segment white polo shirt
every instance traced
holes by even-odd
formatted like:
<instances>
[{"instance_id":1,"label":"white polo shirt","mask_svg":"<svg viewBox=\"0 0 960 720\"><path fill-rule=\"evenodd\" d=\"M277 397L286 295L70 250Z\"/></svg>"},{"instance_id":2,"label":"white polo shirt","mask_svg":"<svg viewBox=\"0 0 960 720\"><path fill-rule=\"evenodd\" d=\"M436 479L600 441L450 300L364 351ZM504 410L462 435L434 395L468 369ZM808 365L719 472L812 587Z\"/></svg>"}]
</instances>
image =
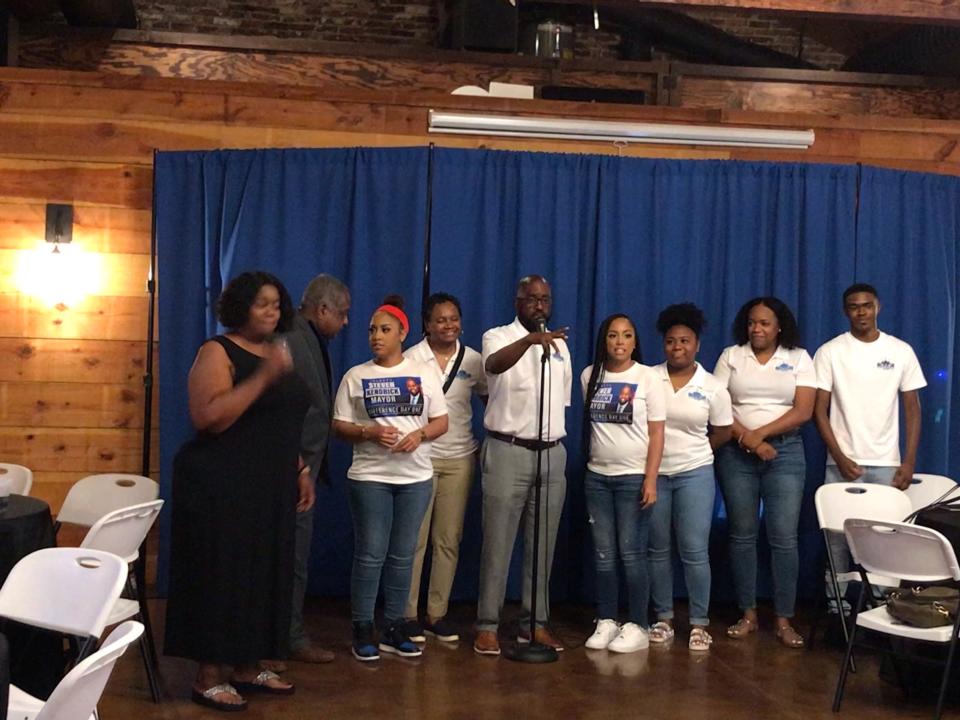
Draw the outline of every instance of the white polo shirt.
<instances>
[{"instance_id":1,"label":"white polo shirt","mask_svg":"<svg viewBox=\"0 0 960 720\"><path fill-rule=\"evenodd\" d=\"M882 331L875 342L862 342L847 331L819 347L814 359L818 388L831 392L830 424L839 446L845 455L860 465L873 466L898 466L900 462L899 433L899 393L923 388L927 384L913 349L903 341ZM827 464L835 464L834 459L828 454Z\"/></svg>"},{"instance_id":2,"label":"white polo shirt","mask_svg":"<svg viewBox=\"0 0 960 720\"><path fill-rule=\"evenodd\" d=\"M665 398L659 380L653 369L635 362L631 367L622 372L602 371L595 393L588 409L591 425L590 455L587 466L590 471L606 476L645 474L648 446L648 422L666 420ZM587 366L581 374L582 391L585 397L593 365ZM625 387L629 390L633 400L624 405L620 400Z\"/></svg>"},{"instance_id":3,"label":"white polo shirt","mask_svg":"<svg viewBox=\"0 0 960 720\"><path fill-rule=\"evenodd\" d=\"M725 384L731 396L734 418L746 428L751 430L764 426L780 417L793 407L797 386L816 388L816 374L812 360L804 348L788 349L778 346L768 361L764 365L759 362L750 344L741 345L727 347L721 354L713 374L720 382Z\"/></svg>"},{"instance_id":4,"label":"white polo shirt","mask_svg":"<svg viewBox=\"0 0 960 720\"><path fill-rule=\"evenodd\" d=\"M430 418L447 414L446 403L434 369L405 358L400 364L388 368L379 366L372 360L352 368L344 375L336 395L333 416L335 420L360 424L374 423L395 427L399 430L401 438L427 424ZM408 484L430 479L434 473L430 456L430 442L423 442L413 453L394 453L374 441L367 441L353 445L353 461L347 473L349 479L361 481L372 481L394 484ZM414 378L423 390L413 403L405 384L409 378Z\"/></svg>"},{"instance_id":5,"label":"white polo shirt","mask_svg":"<svg viewBox=\"0 0 960 720\"><path fill-rule=\"evenodd\" d=\"M489 397L484 417L485 429L525 439L537 439L542 346L529 347L515 365L502 374L487 374ZM546 392L544 412L544 441L557 441L565 436L565 407L570 406L572 385L572 370L569 350L564 340L556 339L557 352L551 351L546 370ZM493 328L484 333L482 341L482 361L485 368L488 358L499 350L528 335L529 331L516 318L512 324Z\"/></svg>"},{"instance_id":6,"label":"white polo shirt","mask_svg":"<svg viewBox=\"0 0 960 720\"><path fill-rule=\"evenodd\" d=\"M707 434L708 424L718 427L730 426L733 422L730 396L725 386L698 363L695 373L685 386L674 392L665 362L653 368L660 380L666 403L665 445L660 475L675 475L713 463L713 454Z\"/></svg>"},{"instance_id":7,"label":"white polo shirt","mask_svg":"<svg viewBox=\"0 0 960 720\"><path fill-rule=\"evenodd\" d=\"M482 396L487 394L486 380L480 354L471 348L465 346L463 359L454 379L445 395L449 425L447 432L431 443L430 454L432 458L449 459L465 457L476 451L478 444L472 433L472 417L471 394ZM404 353L405 357L426 366L435 373L442 390L452 369L461 346L458 340L454 351L445 368L441 368L425 337L421 342L410 348Z\"/></svg>"}]
</instances>

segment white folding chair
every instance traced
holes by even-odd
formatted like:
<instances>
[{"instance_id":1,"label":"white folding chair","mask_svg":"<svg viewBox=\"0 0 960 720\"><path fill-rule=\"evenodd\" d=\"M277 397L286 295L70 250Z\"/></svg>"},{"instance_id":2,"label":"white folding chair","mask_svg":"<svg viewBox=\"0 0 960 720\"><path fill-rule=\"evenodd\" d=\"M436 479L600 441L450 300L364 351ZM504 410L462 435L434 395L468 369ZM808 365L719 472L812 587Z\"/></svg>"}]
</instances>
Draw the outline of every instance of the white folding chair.
<instances>
[{"instance_id":1,"label":"white folding chair","mask_svg":"<svg viewBox=\"0 0 960 720\"><path fill-rule=\"evenodd\" d=\"M911 483L904 492L910 500L914 511L924 508L939 500L954 499L960 499L960 488L954 480L945 476L930 474L914 474Z\"/></svg>"},{"instance_id":2,"label":"white folding chair","mask_svg":"<svg viewBox=\"0 0 960 720\"><path fill-rule=\"evenodd\" d=\"M11 493L21 495L29 495L33 481L33 474L31 470L25 466L8 463L0 463L0 477L7 480L12 481Z\"/></svg>"},{"instance_id":3,"label":"white folding chair","mask_svg":"<svg viewBox=\"0 0 960 720\"><path fill-rule=\"evenodd\" d=\"M163 506L164 500L155 500L113 511L100 518L88 532L80 546L113 553L130 564L139 558L139 549ZM128 573L126 586L128 595L117 600L107 621L109 626L131 618L142 620L143 616L138 585L134 573ZM140 638L140 648L154 702L160 703L159 676L159 667L151 633L145 632Z\"/></svg>"},{"instance_id":4,"label":"white folding chair","mask_svg":"<svg viewBox=\"0 0 960 720\"><path fill-rule=\"evenodd\" d=\"M852 517L897 521L902 521L912 512L911 503L903 491L889 486L866 483L828 483L818 488L814 499L818 522L823 535L829 576L845 642L849 640L849 629L843 619L841 584L860 579L857 571L838 573L836 561L831 550L830 533L843 533L844 521ZM871 582L878 586L892 586L898 584L897 578L872 577Z\"/></svg>"},{"instance_id":5,"label":"white folding chair","mask_svg":"<svg viewBox=\"0 0 960 720\"><path fill-rule=\"evenodd\" d=\"M159 499L159 484L150 478L134 474L108 473L85 476L70 488L56 519L55 531L59 530L62 523L91 527L106 514L116 510ZM146 598L144 583L138 583L136 587L140 611L140 618L143 623L151 652L151 662L158 667L153 644L153 635ZM136 563L134 575L143 578L143 560Z\"/></svg>"},{"instance_id":6,"label":"white folding chair","mask_svg":"<svg viewBox=\"0 0 960 720\"><path fill-rule=\"evenodd\" d=\"M114 510L154 500L159 497L159 485L152 479L139 475L110 473L93 475L82 478L71 487L56 518L57 527L64 522L88 527L92 527L101 517Z\"/></svg>"},{"instance_id":7,"label":"white folding chair","mask_svg":"<svg viewBox=\"0 0 960 720\"><path fill-rule=\"evenodd\" d=\"M915 627L895 621L884 606L863 610L868 584L868 573L898 577L913 583L924 584L946 581L960 582L960 568L953 548L948 540L938 531L908 523L852 518L845 522L845 532L852 556L859 567L863 581L847 646L846 657L838 681L833 708L834 712L839 711L858 627L891 636L934 643L948 643L949 647L934 718L939 720L960 629L960 613L951 625L932 628Z\"/></svg>"},{"instance_id":8,"label":"white folding chair","mask_svg":"<svg viewBox=\"0 0 960 720\"><path fill-rule=\"evenodd\" d=\"M8 720L89 720L94 717L96 707L117 661L131 644L143 633L143 625L135 621L128 621L117 627L105 641L100 649L77 664L60 682L46 701L34 697L11 685L7 711Z\"/></svg>"},{"instance_id":9,"label":"white folding chair","mask_svg":"<svg viewBox=\"0 0 960 720\"><path fill-rule=\"evenodd\" d=\"M0 590L0 616L27 625L65 634L79 639L79 658L83 658L103 633L113 607L122 592L127 575L127 565L122 559L111 553L85 548L49 548L36 551L23 558L14 566Z\"/></svg>"}]
</instances>

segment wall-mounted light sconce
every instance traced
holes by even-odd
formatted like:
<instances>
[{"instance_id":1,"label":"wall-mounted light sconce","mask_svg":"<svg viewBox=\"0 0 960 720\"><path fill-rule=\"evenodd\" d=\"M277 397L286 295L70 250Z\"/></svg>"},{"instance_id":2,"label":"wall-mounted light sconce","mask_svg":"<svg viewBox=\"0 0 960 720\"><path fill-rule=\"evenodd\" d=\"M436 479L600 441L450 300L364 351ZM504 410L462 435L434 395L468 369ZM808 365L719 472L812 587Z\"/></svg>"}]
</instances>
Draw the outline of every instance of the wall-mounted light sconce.
<instances>
[{"instance_id":1,"label":"wall-mounted light sconce","mask_svg":"<svg viewBox=\"0 0 960 720\"><path fill-rule=\"evenodd\" d=\"M48 203L46 207L46 220L45 239L47 243L54 243L53 253L59 253L59 245L71 243L73 232L73 206L68 204L58 204Z\"/></svg>"},{"instance_id":2,"label":"wall-mounted light sconce","mask_svg":"<svg viewBox=\"0 0 960 720\"><path fill-rule=\"evenodd\" d=\"M102 263L97 253L84 252L76 243L72 243L74 210L72 204L46 204L44 241L38 240L38 248L21 251L16 274L16 284L19 291L40 301L45 304L62 310L74 306L101 289Z\"/></svg>"}]
</instances>

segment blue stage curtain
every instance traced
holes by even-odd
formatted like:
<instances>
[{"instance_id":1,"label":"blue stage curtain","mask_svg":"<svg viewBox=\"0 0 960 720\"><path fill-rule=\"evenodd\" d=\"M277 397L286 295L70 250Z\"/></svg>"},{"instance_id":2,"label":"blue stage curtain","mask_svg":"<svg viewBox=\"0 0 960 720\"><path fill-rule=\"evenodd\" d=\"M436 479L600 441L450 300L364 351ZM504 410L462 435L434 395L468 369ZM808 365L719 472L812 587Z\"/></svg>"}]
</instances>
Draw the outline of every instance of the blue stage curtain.
<instances>
[{"instance_id":1,"label":"blue stage curtain","mask_svg":"<svg viewBox=\"0 0 960 720\"><path fill-rule=\"evenodd\" d=\"M960 330L957 325L958 291L960 287L957 253L960 242L960 178L898 171L864 166L861 183L855 279L875 285L880 295L881 309L878 321L881 329L910 343L916 352L929 386L921 391L922 409L922 431L916 471L960 476L960 446L957 442L958 424L952 422L952 402L960 403L960 385L951 382L960 370ZM838 330L845 329L842 315L837 322Z\"/></svg>"},{"instance_id":2,"label":"blue stage curtain","mask_svg":"<svg viewBox=\"0 0 960 720\"><path fill-rule=\"evenodd\" d=\"M524 275L541 274L551 283L554 300L552 327L571 326L569 345L575 357L573 406L567 416L568 482L572 490L579 481L579 375L594 322L591 304L596 237L601 157L594 156L480 151L437 150L434 167L431 260L431 290L455 293L463 304L464 341L479 351L484 330L513 322L516 282ZM453 593L454 598L476 598L478 584L481 529L481 503L479 474L467 510L464 540ZM551 587L553 599L565 599L571 577L580 573L570 562L578 552L569 546L585 529L570 524L582 522L582 493L568 492L568 504L578 505L578 512L565 511L559 532ZM522 559L518 543L508 582L508 597L519 598ZM481 427L482 408L476 408L477 428Z\"/></svg>"},{"instance_id":3,"label":"blue stage curtain","mask_svg":"<svg viewBox=\"0 0 960 720\"><path fill-rule=\"evenodd\" d=\"M788 304L797 316L803 344L812 356L820 343L829 336L841 293L853 278L856 189L856 168L849 166L711 161L695 162L606 158L603 162L596 279L594 331L604 316L625 311L636 321L647 365L663 362L662 341L654 328L658 312L670 303L693 301L703 310L709 323L701 339L699 362L711 372L722 349L733 343L731 324L743 302L760 295L775 295ZM813 491L823 482L824 448L811 423L803 429L808 461L807 490L801 522L801 588L813 588L821 542L812 501ZM730 597L725 514L719 491L711 547L715 597ZM759 591L764 594L770 583L765 543L761 548ZM682 572L674 575L681 593ZM587 575L583 587L593 580Z\"/></svg>"},{"instance_id":4,"label":"blue stage curtain","mask_svg":"<svg viewBox=\"0 0 960 720\"><path fill-rule=\"evenodd\" d=\"M580 371L589 363L599 322L611 312L626 311L637 323L646 363L662 360L661 342L653 327L657 312L669 303L690 300L703 307L708 319L699 360L711 370L722 348L732 343L730 325L740 304L759 294L777 294L795 310L809 352L847 327L840 303L842 290L857 279L877 284L882 299L881 326L915 346L931 387L923 392L924 428L918 471L948 472L960 466L960 450L950 446L950 408L959 391L950 381L956 368L957 218L959 180L853 166L627 159L596 156L417 148L413 149L228 151L158 154L155 168L160 298L160 407L162 487L168 498L172 456L191 432L187 417L185 379L198 345L217 330L212 305L224 284L241 270L261 268L281 276L296 301L306 282L321 270L342 278L354 292L351 323L330 346L337 376L369 356L365 328L371 311L389 291L404 294L416 329L422 276L429 160L433 158L431 290L454 292L463 301L465 342L478 349L483 331L512 321L515 283L523 274L545 274L555 290L553 327L569 325L575 375L573 406L568 414L568 501L561 527L552 587L554 599L591 600L594 568L582 492ZM334 487L320 493L310 591L330 595L348 594L352 532L343 488L350 448L334 442L331 470ZM820 542L810 496L823 477L824 451L811 422L804 430L808 460L808 495L801 520L802 588L815 589ZM473 599L477 591L480 541L480 478L472 491L454 598ZM718 501L713 556L716 598L729 597L724 512ZM519 553L515 561L507 594L519 595Z\"/></svg>"},{"instance_id":5,"label":"blue stage curtain","mask_svg":"<svg viewBox=\"0 0 960 720\"><path fill-rule=\"evenodd\" d=\"M270 150L157 153L155 175L159 280L161 476L163 497L170 498L170 471L175 451L192 433L187 413L186 377L196 351L204 339L218 332L213 303L229 279L246 270L261 269L274 273L284 282L296 306L304 286L317 272L327 272L344 280L353 292L352 324L329 345L336 381L349 367L370 357L366 329L371 312L387 294L396 292L415 302L421 291L426 212L427 149ZM343 595L348 585L352 528L343 483L351 449L335 442L331 465L334 487L319 489L316 523L311 591ZM168 534L162 534L161 560L165 558Z\"/></svg>"},{"instance_id":6,"label":"blue stage curtain","mask_svg":"<svg viewBox=\"0 0 960 720\"><path fill-rule=\"evenodd\" d=\"M454 291L464 303L466 341L478 348L483 329L511 321L514 314L512 299L517 278L528 273L543 273L552 283L555 300L552 326L569 325L575 378L590 361L599 323L611 312L626 311L637 323L646 362L654 364L662 360L661 343L653 328L657 312L669 303L690 300L703 307L710 321L699 360L711 370L722 348L732 342L729 329L739 305L757 294L777 294L797 312L811 355L823 337L838 298L853 276L856 169L850 166L638 160L593 156L439 150L436 154L433 206L432 289ZM558 543L552 588L555 597L590 598L593 582L591 544L584 508L580 443L582 395L577 380L568 421L568 501ZM462 598L476 595L479 547L466 541L454 593ZM804 557L812 568L820 542L809 501L804 522ZM823 451L814 431L809 433L810 493L822 481ZM476 487L468 513L467 537L479 538L480 490ZM713 564L723 567L725 522L718 522ZM508 591L515 598L519 592L517 554ZM718 594L726 594L721 578Z\"/></svg>"}]
</instances>

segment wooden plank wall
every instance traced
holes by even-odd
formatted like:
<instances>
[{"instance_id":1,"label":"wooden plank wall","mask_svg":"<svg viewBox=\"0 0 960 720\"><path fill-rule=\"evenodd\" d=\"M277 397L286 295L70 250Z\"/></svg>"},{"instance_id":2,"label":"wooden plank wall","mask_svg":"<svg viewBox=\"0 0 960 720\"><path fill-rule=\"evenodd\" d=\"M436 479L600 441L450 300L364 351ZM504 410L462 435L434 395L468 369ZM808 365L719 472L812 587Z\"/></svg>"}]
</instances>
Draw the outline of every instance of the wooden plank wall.
<instances>
[{"instance_id":1,"label":"wooden plank wall","mask_svg":"<svg viewBox=\"0 0 960 720\"><path fill-rule=\"evenodd\" d=\"M446 146L603 153L653 157L857 162L960 175L960 123L940 120L810 115L498 100L433 94L117 76L109 74L0 68L0 460L22 463L35 470L36 492L57 510L68 487L86 473L140 470L147 295L145 291L151 224L151 166L153 149L423 145L431 141ZM738 149L655 146L621 148L577 142L429 136L425 127L430 107L599 118L816 129L817 141L808 153ZM94 294L76 303L51 307L19 290L16 273L20 262L42 243L46 202L67 202L75 204L74 245L96 258L103 270L103 284ZM158 469L155 441L151 472Z\"/></svg>"},{"instance_id":2,"label":"wooden plank wall","mask_svg":"<svg viewBox=\"0 0 960 720\"><path fill-rule=\"evenodd\" d=\"M347 88L405 93L439 92L445 94L462 85L488 86L491 81L525 84L540 88L546 85L644 91L646 103L700 109L875 115L960 120L960 84L956 79L800 70L718 67L666 61L644 62L577 59L558 60L526 56L311 41L120 30L108 35L75 29L47 27L28 32L20 40L18 62L23 67L42 69L72 68L128 76L146 76L227 81L279 83L338 91Z\"/></svg>"}]
</instances>

